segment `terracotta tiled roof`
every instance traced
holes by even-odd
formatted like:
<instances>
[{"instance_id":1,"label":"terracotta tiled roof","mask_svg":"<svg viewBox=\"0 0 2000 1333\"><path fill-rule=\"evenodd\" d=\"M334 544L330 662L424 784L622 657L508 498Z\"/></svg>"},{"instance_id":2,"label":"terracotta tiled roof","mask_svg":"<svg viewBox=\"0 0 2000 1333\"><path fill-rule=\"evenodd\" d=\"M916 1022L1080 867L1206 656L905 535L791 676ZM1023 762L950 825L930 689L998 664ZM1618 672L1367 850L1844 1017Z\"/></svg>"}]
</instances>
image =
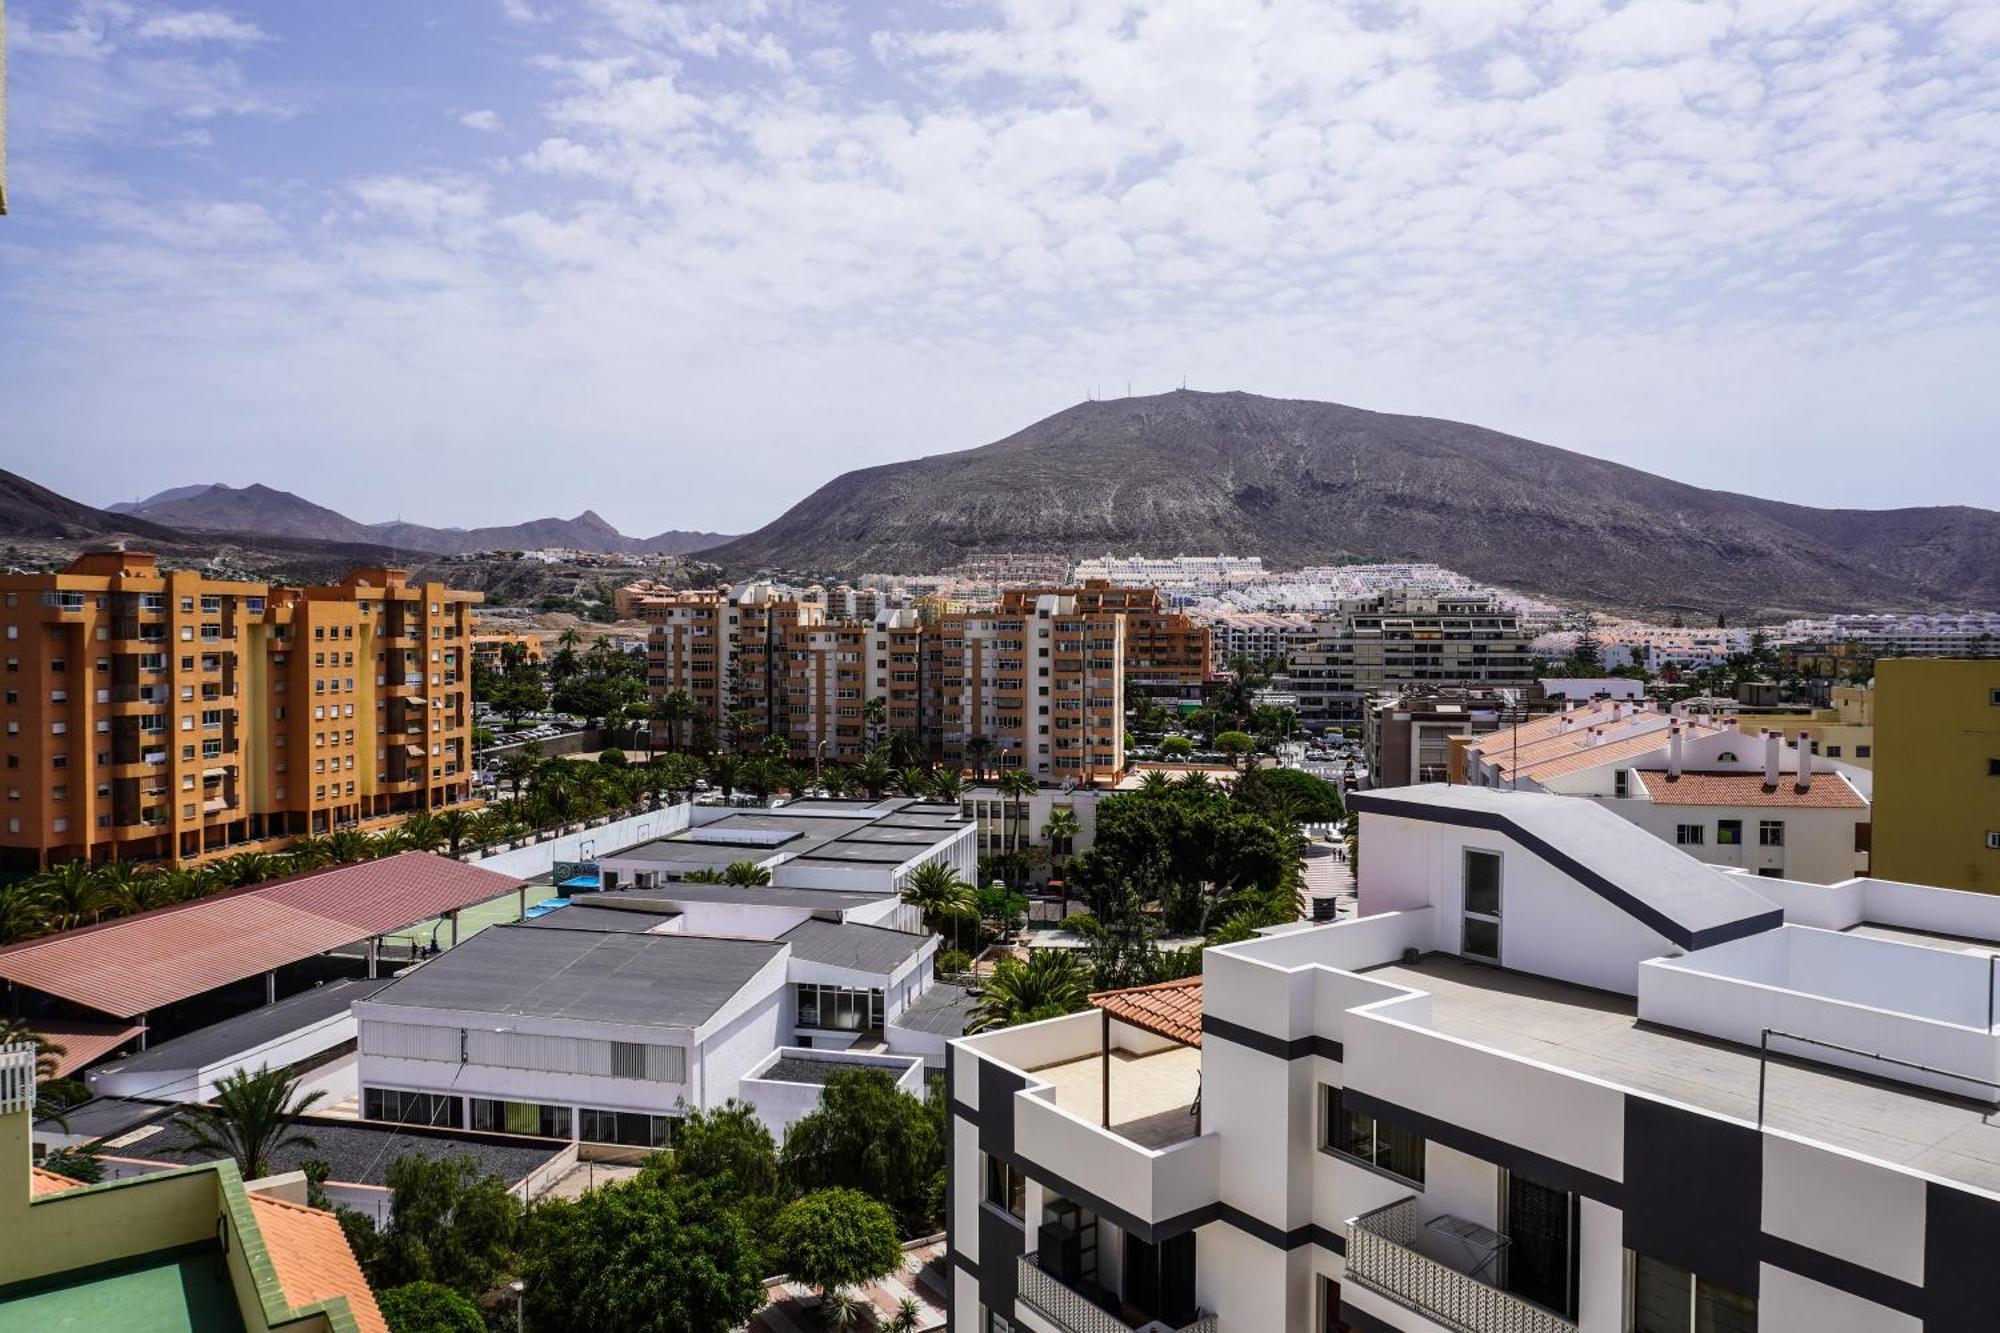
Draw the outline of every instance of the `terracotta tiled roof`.
<instances>
[{"instance_id":1,"label":"terracotta tiled roof","mask_svg":"<svg viewBox=\"0 0 2000 1333\"><path fill-rule=\"evenodd\" d=\"M1783 773L1775 790L1766 790L1762 772L1683 771L1679 778L1670 778L1664 770L1642 770L1639 775L1649 797L1655 805L1694 806L1741 806L1807 809L1868 809L1868 801L1837 772L1814 773L1809 789L1801 793L1796 786L1796 773Z\"/></svg>"},{"instance_id":2,"label":"terracotta tiled roof","mask_svg":"<svg viewBox=\"0 0 2000 1333\"><path fill-rule=\"evenodd\" d=\"M334 1214L253 1192L248 1198L287 1302L295 1309L338 1297L345 1297L360 1333L389 1333L386 1321L348 1243L340 1223Z\"/></svg>"},{"instance_id":3,"label":"terracotta tiled roof","mask_svg":"<svg viewBox=\"0 0 2000 1333\"><path fill-rule=\"evenodd\" d=\"M137 1025L84 1023L53 1019L37 1019L30 1025L37 1034L63 1050L56 1060L55 1078L67 1077L141 1034L145 1029Z\"/></svg>"},{"instance_id":4,"label":"terracotta tiled roof","mask_svg":"<svg viewBox=\"0 0 2000 1333\"><path fill-rule=\"evenodd\" d=\"M30 1193L31 1197L55 1194L79 1187L80 1181L36 1167L31 1169L30 1182Z\"/></svg>"},{"instance_id":5,"label":"terracotta tiled roof","mask_svg":"<svg viewBox=\"0 0 2000 1333\"><path fill-rule=\"evenodd\" d=\"M205 991L495 897L520 885L520 880L429 853L407 852L353 865L333 867L228 892L0 949L0 977L118 1017L129 1018Z\"/></svg>"},{"instance_id":6,"label":"terracotta tiled roof","mask_svg":"<svg viewBox=\"0 0 2000 1333\"><path fill-rule=\"evenodd\" d=\"M1088 997L1090 1003L1120 1021L1189 1046L1201 1046L1202 980L1198 976L1137 987L1094 993Z\"/></svg>"}]
</instances>

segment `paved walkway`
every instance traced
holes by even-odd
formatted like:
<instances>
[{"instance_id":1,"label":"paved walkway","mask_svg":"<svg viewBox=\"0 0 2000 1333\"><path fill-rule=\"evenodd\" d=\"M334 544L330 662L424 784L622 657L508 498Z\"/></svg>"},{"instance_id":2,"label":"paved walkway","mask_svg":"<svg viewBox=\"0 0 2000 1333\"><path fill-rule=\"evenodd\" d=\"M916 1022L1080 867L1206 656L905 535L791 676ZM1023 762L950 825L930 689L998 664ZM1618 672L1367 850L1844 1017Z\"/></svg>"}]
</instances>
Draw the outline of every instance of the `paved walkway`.
<instances>
[{"instance_id":1,"label":"paved walkway","mask_svg":"<svg viewBox=\"0 0 2000 1333\"><path fill-rule=\"evenodd\" d=\"M942 1330L945 1324L946 1285L948 1280L944 1243L940 1240L906 1250L904 1271L870 1285L859 1293L875 1311L877 1327L886 1327L905 1298L915 1300L920 1310L919 1330ZM782 1283L770 1288L770 1303L750 1320L743 1333L823 1333L825 1326L818 1316L818 1295L798 1284Z\"/></svg>"}]
</instances>

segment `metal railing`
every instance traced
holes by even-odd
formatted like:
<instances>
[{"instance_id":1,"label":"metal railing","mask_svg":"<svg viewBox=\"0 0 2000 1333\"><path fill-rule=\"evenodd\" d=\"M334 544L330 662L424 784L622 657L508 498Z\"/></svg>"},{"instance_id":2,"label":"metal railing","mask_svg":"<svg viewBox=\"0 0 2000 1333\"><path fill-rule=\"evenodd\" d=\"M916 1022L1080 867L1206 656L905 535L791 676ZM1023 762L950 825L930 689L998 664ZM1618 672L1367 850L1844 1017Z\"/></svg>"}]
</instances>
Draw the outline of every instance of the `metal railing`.
<instances>
[{"instance_id":1,"label":"metal railing","mask_svg":"<svg viewBox=\"0 0 2000 1333\"><path fill-rule=\"evenodd\" d=\"M1346 1226L1346 1278L1460 1333L1577 1333L1577 1326L1555 1314L1419 1253L1414 1246L1419 1224L1416 1198L1409 1197L1349 1220Z\"/></svg>"},{"instance_id":2,"label":"metal railing","mask_svg":"<svg viewBox=\"0 0 2000 1333\"><path fill-rule=\"evenodd\" d=\"M1024 1254L1017 1258L1017 1298L1067 1333L1154 1333L1171 1327L1158 1321L1151 1321L1136 1329L1039 1267L1034 1255ZM1216 1333L1217 1323L1214 1313L1204 1313L1172 1333Z\"/></svg>"}]
</instances>

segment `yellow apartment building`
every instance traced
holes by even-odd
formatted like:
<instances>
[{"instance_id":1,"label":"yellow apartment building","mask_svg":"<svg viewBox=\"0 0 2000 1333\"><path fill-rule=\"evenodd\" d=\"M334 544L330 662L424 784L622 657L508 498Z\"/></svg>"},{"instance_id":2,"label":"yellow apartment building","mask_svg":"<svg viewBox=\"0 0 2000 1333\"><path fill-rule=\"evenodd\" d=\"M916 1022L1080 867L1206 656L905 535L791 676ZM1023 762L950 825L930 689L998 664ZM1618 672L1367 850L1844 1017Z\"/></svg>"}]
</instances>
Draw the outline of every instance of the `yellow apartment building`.
<instances>
[{"instance_id":1,"label":"yellow apartment building","mask_svg":"<svg viewBox=\"0 0 2000 1333\"><path fill-rule=\"evenodd\" d=\"M334 586L298 587L213 579L193 570L163 571L152 554L95 551L56 574L0 575L0 854L7 863L28 868L66 860L150 859L182 864L462 801L470 797L469 615L480 594L410 583L401 569L359 569Z\"/></svg>"},{"instance_id":2,"label":"yellow apartment building","mask_svg":"<svg viewBox=\"0 0 2000 1333\"><path fill-rule=\"evenodd\" d=\"M2000 659L1895 658L1876 663L1872 871L1880 878L1983 892L2000 892Z\"/></svg>"}]
</instances>

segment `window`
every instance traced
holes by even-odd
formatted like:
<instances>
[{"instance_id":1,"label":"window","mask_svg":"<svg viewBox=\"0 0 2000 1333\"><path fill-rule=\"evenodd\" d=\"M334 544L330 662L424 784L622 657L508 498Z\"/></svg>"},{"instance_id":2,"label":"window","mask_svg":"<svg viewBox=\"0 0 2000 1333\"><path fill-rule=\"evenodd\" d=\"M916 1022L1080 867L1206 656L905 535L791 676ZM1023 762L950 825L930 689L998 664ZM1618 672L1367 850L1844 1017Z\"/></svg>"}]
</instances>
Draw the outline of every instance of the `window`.
<instances>
[{"instance_id":1,"label":"window","mask_svg":"<svg viewBox=\"0 0 2000 1333\"><path fill-rule=\"evenodd\" d=\"M459 1098L435 1094L388 1089L366 1088L364 1092L364 1118L410 1124L419 1124L458 1127L463 1123L462 1104Z\"/></svg>"},{"instance_id":2,"label":"window","mask_svg":"<svg viewBox=\"0 0 2000 1333\"><path fill-rule=\"evenodd\" d=\"M1864 744L1857 744L1855 747L1855 757L1863 759L1872 757L1872 745Z\"/></svg>"},{"instance_id":3,"label":"window","mask_svg":"<svg viewBox=\"0 0 2000 1333\"><path fill-rule=\"evenodd\" d=\"M1676 833L1676 844L1683 846L1699 846L1704 843L1705 829L1703 825L1697 824L1682 824L1677 826Z\"/></svg>"},{"instance_id":4,"label":"window","mask_svg":"<svg viewBox=\"0 0 2000 1333\"><path fill-rule=\"evenodd\" d=\"M825 985L801 984L797 987L796 1027L859 1032L884 1025L883 991L876 989L866 991Z\"/></svg>"},{"instance_id":5,"label":"window","mask_svg":"<svg viewBox=\"0 0 2000 1333\"><path fill-rule=\"evenodd\" d=\"M624 1042L614 1040L610 1042L610 1076L621 1078L640 1079L646 1078L646 1046L641 1043Z\"/></svg>"},{"instance_id":6,"label":"window","mask_svg":"<svg viewBox=\"0 0 2000 1333\"><path fill-rule=\"evenodd\" d=\"M1989 777L2000 776L2000 758L1989 758L1987 762L1987 773Z\"/></svg>"},{"instance_id":7,"label":"window","mask_svg":"<svg viewBox=\"0 0 2000 1333\"><path fill-rule=\"evenodd\" d=\"M1765 847L1783 847L1785 843L1784 832L1785 826L1782 820L1763 820L1759 822L1759 845Z\"/></svg>"},{"instance_id":8,"label":"window","mask_svg":"<svg viewBox=\"0 0 2000 1333\"><path fill-rule=\"evenodd\" d=\"M1345 1108L1342 1088L1323 1087L1322 1149L1365 1164L1421 1186L1425 1178L1425 1140L1417 1133Z\"/></svg>"},{"instance_id":9,"label":"window","mask_svg":"<svg viewBox=\"0 0 2000 1333\"><path fill-rule=\"evenodd\" d=\"M1742 841L1742 821L1733 819L1717 821L1717 844L1731 846L1740 845Z\"/></svg>"},{"instance_id":10,"label":"window","mask_svg":"<svg viewBox=\"0 0 2000 1333\"><path fill-rule=\"evenodd\" d=\"M1025 1219L1025 1175L996 1156L987 1155L986 1188L985 1201L1003 1209L1018 1219Z\"/></svg>"},{"instance_id":11,"label":"window","mask_svg":"<svg viewBox=\"0 0 2000 1333\"><path fill-rule=\"evenodd\" d=\"M1626 798L1629 794L1629 770L1619 769L1614 772L1614 796L1618 798Z\"/></svg>"},{"instance_id":12,"label":"window","mask_svg":"<svg viewBox=\"0 0 2000 1333\"><path fill-rule=\"evenodd\" d=\"M472 1130L558 1138L571 1138L571 1113L569 1107L473 1098L469 1104Z\"/></svg>"},{"instance_id":13,"label":"window","mask_svg":"<svg viewBox=\"0 0 2000 1333\"><path fill-rule=\"evenodd\" d=\"M673 1117L646 1113L582 1108L580 1112L579 1135L584 1141L644 1148L665 1148L671 1141Z\"/></svg>"},{"instance_id":14,"label":"window","mask_svg":"<svg viewBox=\"0 0 2000 1333\"><path fill-rule=\"evenodd\" d=\"M1831 758L1837 758L1842 757L1843 746L1834 744L1829 744L1823 747L1823 752L1826 757Z\"/></svg>"},{"instance_id":15,"label":"window","mask_svg":"<svg viewBox=\"0 0 2000 1333\"><path fill-rule=\"evenodd\" d=\"M1631 1333L1755 1333L1757 1326L1757 1300L1666 1262L1633 1253L1629 1270L1627 1326Z\"/></svg>"}]
</instances>

